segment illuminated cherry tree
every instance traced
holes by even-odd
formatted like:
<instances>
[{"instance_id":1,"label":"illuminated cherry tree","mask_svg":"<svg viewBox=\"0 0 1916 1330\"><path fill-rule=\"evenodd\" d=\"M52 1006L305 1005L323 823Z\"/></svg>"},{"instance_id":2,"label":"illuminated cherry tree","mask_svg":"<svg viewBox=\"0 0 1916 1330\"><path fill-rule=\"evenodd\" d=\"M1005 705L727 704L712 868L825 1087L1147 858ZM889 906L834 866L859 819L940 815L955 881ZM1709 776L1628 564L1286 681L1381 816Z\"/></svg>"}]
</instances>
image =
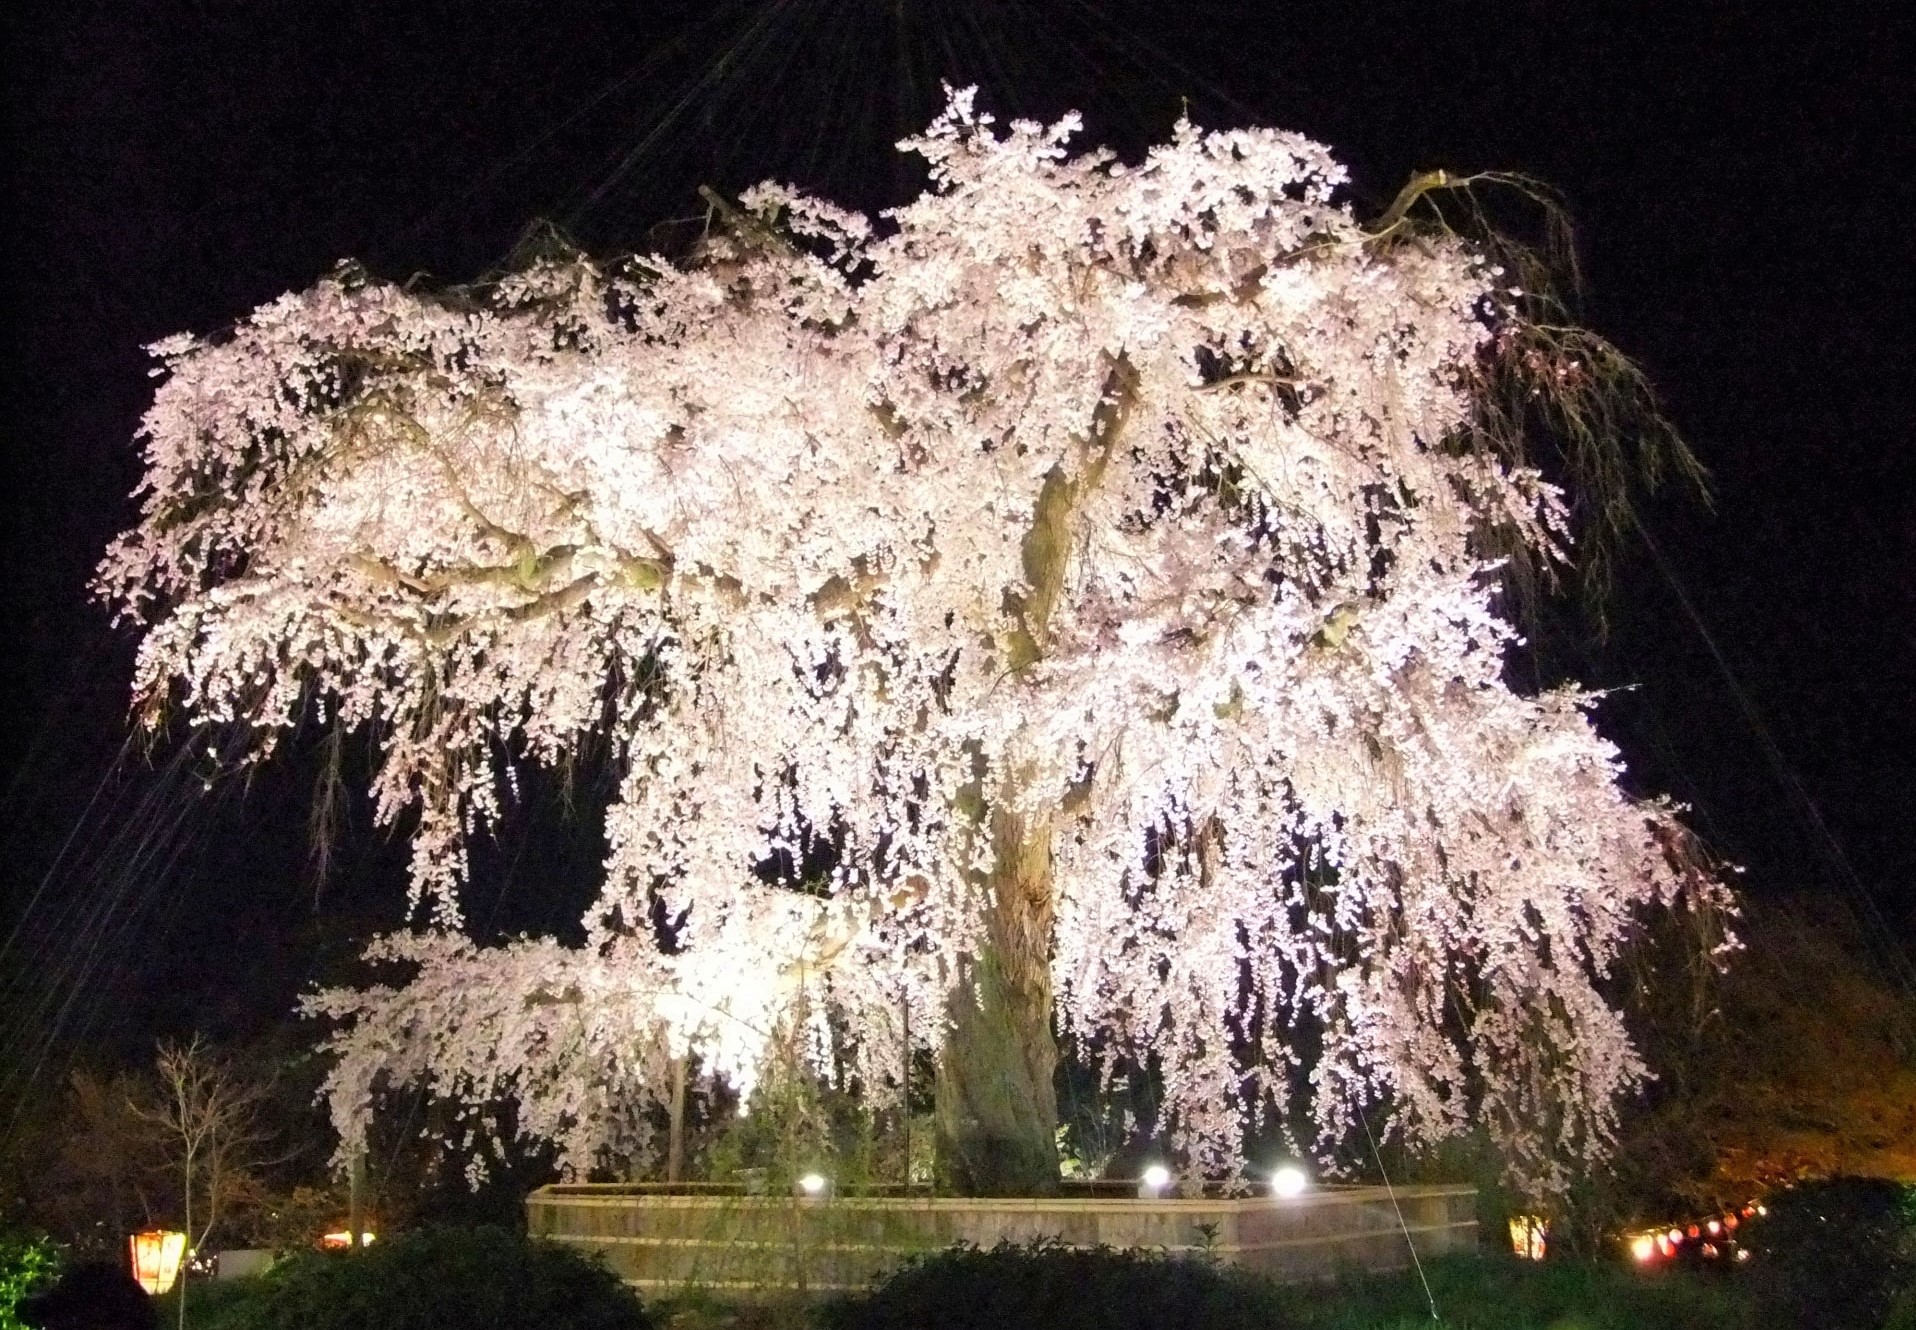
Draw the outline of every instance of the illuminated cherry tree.
<instances>
[{"instance_id":1,"label":"illuminated cherry tree","mask_svg":"<svg viewBox=\"0 0 1916 1330\"><path fill-rule=\"evenodd\" d=\"M134 688L141 705L250 733L247 761L310 721L376 736L378 814L411 821L413 928L372 944L403 983L317 995L310 1006L339 1020L330 1101L343 1136L359 1134L381 1084L413 1082L466 1105L514 1100L518 1131L557 1143L573 1171L636 1146L678 1065L746 1090L780 1037L883 1098L908 1037L942 1048L939 1110L959 1178L989 1189L1053 1177L1055 1040L1162 1075L1165 1126L1197 1171L1233 1174L1246 1133L1303 1097L1321 1143L1370 1123L1418 1145L1487 1122L1519 1177L1547 1190L1607 1146L1618 1100L1644 1070L1601 984L1642 911L1722 890L1695 870L1671 807L1630 797L1581 693L1510 688L1499 550L1561 561L1569 546L1566 496L1482 425L1488 369L1513 351L1523 296L1480 250L1399 210L1364 226L1337 195L1345 173L1322 147L1284 132L1177 133L1138 165L1066 147L1076 121L996 129L962 92L920 140L933 188L877 225L772 184L750 191L690 258L540 261L483 288L421 294L346 271L258 310L227 337L160 342L164 377L144 427L143 520L109 551L98 585L144 631ZM526 764L561 764L603 736L620 775L584 946L470 940L459 907L469 841L505 814Z\"/></svg>"}]
</instances>

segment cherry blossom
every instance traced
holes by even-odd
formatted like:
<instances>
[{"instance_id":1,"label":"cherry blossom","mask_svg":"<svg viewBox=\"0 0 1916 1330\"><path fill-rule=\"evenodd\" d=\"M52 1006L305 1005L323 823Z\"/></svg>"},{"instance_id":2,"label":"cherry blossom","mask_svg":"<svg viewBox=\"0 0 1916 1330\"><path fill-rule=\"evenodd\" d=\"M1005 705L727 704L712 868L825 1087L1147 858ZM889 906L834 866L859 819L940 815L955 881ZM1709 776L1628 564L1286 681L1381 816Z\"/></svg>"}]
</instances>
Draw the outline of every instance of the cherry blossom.
<instances>
[{"instance_id":1,"label":"cherry blossom","mask_svg":"<svg viewBox=\"0 0 1916 1330\"><path fill-rule=\"evenodd\" d=\"M1564 495L1524 460L1471 444L1478 366L1515 298L1472 245L1438 231L1379 240L1340 199L1344 171L1320 145L1274 130L1204 133L1187 124L1138 164L1068 146L1077 123L996 125L962 92L911 149L931 165L930 191L874 223L774 184L753 189L690 257L543 261L482 288L427 294L346 269L257 310L228 335L158 343L162 378L145 424L141 521L108 552L97 585L143 633L133 690L143 710L247 728L257 759L309 721L375 736L379 817L411 820L413 929L372 945L404 982L312 998L338 1024L330 1096L343 1137L357 1138L381 1084L415 1082L469 1105L514 1099L517 1125L578 1171L639 1144L674 1057L744 1090L783 1031L883 1094L906 1032L933 1043L998 910L1007 855L1029 859L1022 945L1038 957L1058 1033L1095 1058L1151 1060L1163 1074L1166 1125L1196 1171L1233 1174L1246 1130L1305 1093L1320 1143L1370 1123L1420 1145L1486 1122L1520 1177L1547 1191L1607 1147L1619 1099L1645 1072L1602 982L1646 911L1723 891L1692 869L1675 809L1625 792L1619 755L1592 727L1590 695L1513 690L1504 667L1515 638L1483 532L1501 529L1547 561L1569 555ZM518 770L568 761L591 739L609 740L619 775L600 891L578 950L535 939L481 947L462 932L467 842L508 813ZM833 849L817 881L769 870L824 837Z\"/></svg>"}]
</instances>

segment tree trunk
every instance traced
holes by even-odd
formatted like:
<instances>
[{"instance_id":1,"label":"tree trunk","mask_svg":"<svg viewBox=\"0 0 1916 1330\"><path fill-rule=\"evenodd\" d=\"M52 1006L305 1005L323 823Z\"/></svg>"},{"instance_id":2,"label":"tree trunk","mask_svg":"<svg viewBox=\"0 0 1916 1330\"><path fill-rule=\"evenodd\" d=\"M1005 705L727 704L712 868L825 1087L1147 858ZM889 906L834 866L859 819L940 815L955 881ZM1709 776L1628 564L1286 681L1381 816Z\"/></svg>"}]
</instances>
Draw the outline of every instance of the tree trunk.
<instances>
[{"instance_id":1,"label":"tree trunk","mask_svg":"<svg viewBox=\"0 0 1916 1330\"><path fill-rule=\"evenodd\" d=\"M193 1253L192 1181L194 1162L194 1151L189 1147L185 1152L185 1164L183 1182L183 1229L185 1241L176 1278L178 1321L179 1330L185 1330L187 1310L188 1284Z\"/></svg>"},{"instance_id":2,"label":"tree trunk","mask_svg":"<svg viewBox=\"0 0 1916 1330\"><path fill-rule=\"evenodd\" d=\"M1050 960L1053 918L1050 823L999 810L991 818L997 864L987 879L986 935L980 954L963 958L964 973L951 1001L950 1022L936 1087L939 1153L954 1186L972 1195L1032 1195L1056 1192L1058 1180L1054 1075L1058 1053L1052 1027Z\"/></svg>"},{"instance_id":3,"label":"tree trunk","mask_svg":"<svg viewBox=\"0 0 1916 1330\"><path fill-rule=\"evenodd\" d=\"M953 995L937 1091L940 1154L955 1186L977 1196L1055 1193L1058 1183L1057 1120L1050 956L1053 935L1052 812L1028 818L1016 812L1018 777L1005 779L989 818L995 865L987 878L986 935L980 954L968 958ZM1136 399L1137 373L1121 353L1109 360L1089 431L1079 438L1074 466L1055 464L1045 475L1021 549L1022 587L1007 588L1004 601L1016 624L1003 640L1004 659L1014 677L1043 660L1050 647L1051 619L1066 590L1081 500L1097 490Z\"/></svg>"}]
</instances>

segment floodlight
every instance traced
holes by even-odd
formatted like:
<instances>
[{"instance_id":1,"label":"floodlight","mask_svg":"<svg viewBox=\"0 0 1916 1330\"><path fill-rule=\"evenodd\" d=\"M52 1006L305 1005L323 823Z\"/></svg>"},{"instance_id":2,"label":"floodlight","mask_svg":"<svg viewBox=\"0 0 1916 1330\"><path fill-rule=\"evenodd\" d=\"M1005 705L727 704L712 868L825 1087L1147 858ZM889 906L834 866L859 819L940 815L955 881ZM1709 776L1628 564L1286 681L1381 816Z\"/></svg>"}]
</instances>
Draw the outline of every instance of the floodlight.
<instances>
[{"instance_id":1,"label":"floodlight","mask_svg":"<svg viewBox=\"0 0 1916 1330\"><path fill-rule=\"evenodd\" d=\"M1275 1170L1271 1179L1273 1193L1280 1198L1289 1199L1301 1195L1307 1188L1309 1180L1304 1170L1294 1165L1285 1165Z\"/></svg>"}]
</instances>

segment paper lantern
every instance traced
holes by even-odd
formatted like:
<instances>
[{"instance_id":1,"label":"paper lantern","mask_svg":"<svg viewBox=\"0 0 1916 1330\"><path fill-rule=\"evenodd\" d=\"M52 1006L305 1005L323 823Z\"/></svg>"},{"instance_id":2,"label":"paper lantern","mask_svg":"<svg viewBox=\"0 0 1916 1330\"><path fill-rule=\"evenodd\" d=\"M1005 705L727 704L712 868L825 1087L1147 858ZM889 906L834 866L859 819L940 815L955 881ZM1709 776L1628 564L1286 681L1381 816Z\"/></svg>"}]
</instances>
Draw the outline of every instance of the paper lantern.
<instances>
[{"instance_id":1,"label":"paper lantern","mask_svg":"<svg viewBox=\"0 0 1916 1330\"><path fill-rule=\"evenodd\" d=\"M186 1234L175 1231L150 1230L132 1234L129 1239L133 1277L148 1294L157 1296L170 1290L176 1281L185 1257Z\"/></svg>"},{"instance_id":2,"label":"paper lantern","mask_svg":"<svg viewBox=\"0 0 1916 1330\"><path fill-rule=\"evenodd\" d=\"M1517 1256L1524 1259L1541 1260L1545 1258L1548 1222L1541 1217L1532 1215L1517 1215L1509 1220L1509 1231L1513 1249Z\"/></svg>"}]
</instances>

